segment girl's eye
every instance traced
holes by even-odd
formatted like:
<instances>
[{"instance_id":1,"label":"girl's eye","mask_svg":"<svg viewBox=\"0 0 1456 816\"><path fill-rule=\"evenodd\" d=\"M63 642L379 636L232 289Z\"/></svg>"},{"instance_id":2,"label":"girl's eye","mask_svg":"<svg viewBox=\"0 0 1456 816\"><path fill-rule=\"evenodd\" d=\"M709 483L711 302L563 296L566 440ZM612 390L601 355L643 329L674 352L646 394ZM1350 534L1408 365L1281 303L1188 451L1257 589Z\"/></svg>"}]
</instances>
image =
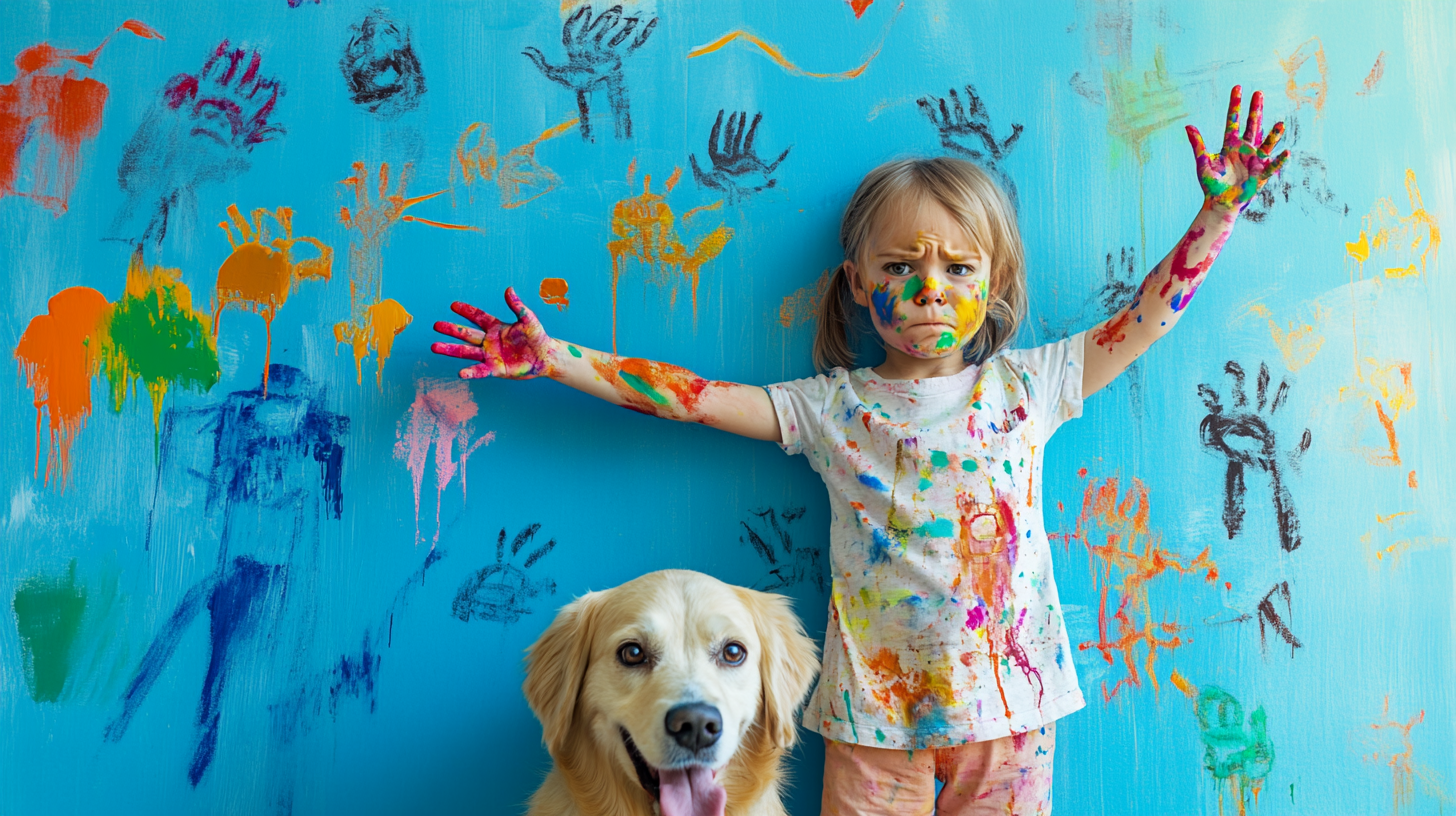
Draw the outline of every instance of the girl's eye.
<instances>
[{"instance_id":1,"label":"girl's eye","mask_svg":"<svg viewBox=\"0 0 1456 816\"><path fill-rule=\"evenodd\" d=\"M970 276L974 271L972 267L962 264L953 264L948 268L948 272L953 275L960 276Z\"/></svg>"},{"instance_id":2,"label":"girl's eye","mask_svg":"<svg viewBox=\"0 0 1456 816\"><path fill-rule=\"evenodd\" d=\"M746 647L737 642L729 642L722 650L720 654L722 662L730 666L738 666L743 664L747 656L747 652Z\"/></svg>"},{"instance_id":3,"label":"girl's eye","mask_svg":"<svg viewBox=\"0 0 1456 816\"><path fill-rule=\"evenodd\" d=\"M646 651L641 644L634 642L628 642L619 648L617 655L619 662L626 666L632 667L642 665L647 662L648 656Z\"/></svg>"},{"instance_id":4,"label":"girl's eye","mask_svg":"<svg viewBox=\"0 0 1456 816\"><path fill-rule=\"evenodd\" d=\"M913 270L908 263L898 262L894 262L885 265L884 270L893 276L907 276L913 274Z\"/></svg>"}]
</instances>

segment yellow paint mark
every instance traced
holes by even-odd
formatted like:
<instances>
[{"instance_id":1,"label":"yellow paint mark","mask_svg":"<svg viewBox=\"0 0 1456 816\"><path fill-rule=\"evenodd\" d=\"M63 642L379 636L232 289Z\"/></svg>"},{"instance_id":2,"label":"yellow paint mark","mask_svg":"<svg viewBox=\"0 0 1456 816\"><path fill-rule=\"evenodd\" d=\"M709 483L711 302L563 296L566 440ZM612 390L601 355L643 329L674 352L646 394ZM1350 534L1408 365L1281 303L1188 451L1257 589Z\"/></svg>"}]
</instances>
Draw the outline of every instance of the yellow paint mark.
<instances>
[{"instance_id":1,"label":"yellow paint mark","mask_svg":"<svg viewBox=\"0 0 1456 816\"><path fill-rule=\"evenodd\" d=\"M1286 59L1276 53L1276 57L1286 76L1286 95L1295 105L1296 110L1307 102L1314 107L1318 115L1322 115L1324 106L1328 93L1328 73L1326 57L1319 37L1313 37L1303 43ZM1318 76L1311 81L1301 83L1298 74L1312 56L1315 60L1315 65Z\"/></svg>"},{"instance_id":2,"label":"yellow paint mark","mask_svg":"<svg viewBox=\"0 0 1456 816\"><path fill-rule=\"evenodd\" d=\"M1377 521L1382 524L1389 524L1394 519L1406 516L1413 515L1415 511L1405 511L1383 516L1378 514L1376 516Z\"/></svg>"},{"instance_id":3,"label":"yellow paint mark","mask_svg":"<svg viewBox=\"0 0 1456 816\"><path fill-rule=\"evenodd\" d=\"M689 51L687 58L691 59L715 52L732 42L741 39L757 47L774 62L791 75L834 80L844 80L856 78L864 73L880 52L890 29L897 19L905 4L901 2L896 11L884 28L878 42L860 65L847 71L831 73L821 73L806 71L788 60L776 46L745 30L734 30L707 44L696 47Z\"/></svg>"},{"instance_id":4,"label":"yellow paint mark","mask_svg":"<svg viewBox=\"0 0 1456 816\"><path fill-rule=\"evenodd\" d=\"M1172 669L1170 676L1170 680L1174 686L1188 698L1196 700L1198 696L1199 692L1198 688L1188 680L1175 669Z\"/></svg>"},{"instance_id":5,"label":"yellow paint mark","mask_svg":"<svg viewBox=\"0 0 1456 816\"><path fill-rule=\"evenodd\" d=\"M356 363L357 382L362 385L362 362L371 350L375 352L377 363L376 376L377 382L382 388L382 373L384 365L391 353L394 340L412 321L412 316L394 299L386 299L367 308L365 320L361 322L347 321L337 323L334 328L337 343L347 343L351 345Z\"/></svg>"},{"instance_id":6,"label":"yellow paint mark","mask_svg":"<svg viewBox=\"0 0 1456 816\"><path fill-rule=\"evenodd\" d=\"M1249 306L1249 313L1262 317L1268 322L1271 338L1281 352L1287 367L1292 372L1297 371L1312 361L1324 343L1324 336L1316 332L1316 325L1324 318L1324 312L1317 303L1314 307L1314 317L1310 323L1302 323L1292 320L1288 322L1288 329L1282 328L1274 319L1269 309L1262 304L1256 303Z\"/></svg>"}]
</instances>

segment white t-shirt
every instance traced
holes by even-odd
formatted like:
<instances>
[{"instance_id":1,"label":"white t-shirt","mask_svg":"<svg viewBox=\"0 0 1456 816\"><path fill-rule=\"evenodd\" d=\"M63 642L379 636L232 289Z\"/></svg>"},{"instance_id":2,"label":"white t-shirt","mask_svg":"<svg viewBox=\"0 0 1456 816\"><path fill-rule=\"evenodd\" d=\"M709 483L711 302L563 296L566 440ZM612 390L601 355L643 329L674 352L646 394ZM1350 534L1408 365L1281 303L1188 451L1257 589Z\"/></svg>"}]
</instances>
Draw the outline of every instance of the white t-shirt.
<instances>
[{"instance_id":1,"label":"white t-shirt","mask_svg":"<svg viewBox=\"0 0 1456 816\"><path fill-rule=\"evenodd\" d=\"M1061 423L1082 413L1083 334L1040 348L1002 352L953 376L916 380L882 380L868 367L768 386L789 455L803 453L828 486L832 513L831 556L832 590L821 677L803 716L803 726L835 741L896 749L918 749L994 739L1037 728L1084 706L1060 609L1041 509L1041 459L1045 443Z\"/></svg>"}]
</instances>

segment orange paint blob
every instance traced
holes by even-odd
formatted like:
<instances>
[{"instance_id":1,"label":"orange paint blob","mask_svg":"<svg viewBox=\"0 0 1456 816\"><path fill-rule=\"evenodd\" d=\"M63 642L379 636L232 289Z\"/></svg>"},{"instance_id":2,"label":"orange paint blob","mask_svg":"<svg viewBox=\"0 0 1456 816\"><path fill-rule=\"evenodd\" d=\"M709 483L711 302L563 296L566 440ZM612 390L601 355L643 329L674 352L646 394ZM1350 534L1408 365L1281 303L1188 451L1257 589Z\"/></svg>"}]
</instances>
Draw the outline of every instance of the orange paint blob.
<instances>
[{"instance_id":1,"label":"orange paint blob","mask_svg":"<svg viewBox=\"0 0 1456 816\"><path fill-rule=\"evenodd\" d=\"M358 323L347 321L336 324L334 328L337 343L350 343L356 364L357 382L362 385L362 363L371 351L375 352L377 361L376 377L378 385L382 386L382 373L384 365L391 353L394 340L412 321L412 316L395 300L387 299L367 307L365 320Z\"/></svg>"},{"instance_id":2,"label":"orange paint blob","mask_svg":"<svg viewBox=\"0 0 1456 816\"><path fill-rule=\"evenodd\" d=\"M1418 482L1415 470L1413 470L1409 472L1407 482L1408 486L1412 489L1418 489Z\"/></svg>"},{"instance_id":3,"label":"orange paint blob","mask_svg":"<svg viewBox=\"0 0 1456 816\"><path fill-rule=\"evenodd\" d=\"M568 283L562 278L546 278L541 281L539 289L539 295L544 303L557 306L560 311L569 306L568 291Z\"/></svg>"},{"instance_id":4,"label":"orange paint blob","mask_svg":"<svg viewBox=\"0 0 1456 816\"><path fill-rule=\"evenodd\" d=\"M109 304L98 290L85 287L71 287L60 292L48 300L48 313L32 318L13 353L26 376L36 410L36 448L35 471L38 478L43 415L48 416L50 434L45 481L48 485L56 470L62 490L70 479L70 445L92 411L91 380L98 373L101 357L99 334Z\"/></svg>"}]
</instances>

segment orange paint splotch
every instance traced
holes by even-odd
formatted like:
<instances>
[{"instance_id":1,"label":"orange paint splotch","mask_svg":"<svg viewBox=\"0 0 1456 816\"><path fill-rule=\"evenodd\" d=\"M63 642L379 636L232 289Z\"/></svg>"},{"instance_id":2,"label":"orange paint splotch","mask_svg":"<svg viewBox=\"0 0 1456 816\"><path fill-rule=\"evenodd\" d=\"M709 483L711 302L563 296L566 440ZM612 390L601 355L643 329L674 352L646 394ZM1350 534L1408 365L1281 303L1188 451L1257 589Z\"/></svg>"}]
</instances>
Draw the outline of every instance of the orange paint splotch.
<instances>
[{"instance_id":1,"label":"orange paint splotch","mask_svg":"<svg viewBox=\"0 0 1456 816\"><path fill-rule=\"evenodd\" d=\"M1413 729L1424 721L1424 709L1403 721L1393 719L1390 713L1390 697L1385 695L1380 721L1369 724L1370 731L1366 739L1372 750L1361 757L1365 762L1385 764L1391 769L1392 793L1392 814L1398 816L1413 804L1417 781L1421 782L1422 793L1438 800L1440 805L1450 805L1451 798L1444 789L1444 781L1431 769L1416 761L1414 743L1411 736Z\"/></svg>"},{"instance_id":2,"label":"orange paint splotch","mask_svg":"<svg viewBox=\"0 0 1456 816\"><path fill-rule=\"evenodd\" d=\"M875 0L847 0L856 18L860 19L864 13Z\"/></svg>"},{"instance_id":3,"label":"orange paint splotch","mask_svg":"<svg viewBox=\"0 0 1456 816\"><path fill-rule=\"evenodd\" d=\"M1199 692L1198 688L1185 677L1178 672L1177 669L1173 669L1170 674L1170 680L1175 687L1187 697L1193 700L1197 699Z\"/></svg>"},{"instance_id":4,"label":"orange paint splotch","mask_svg":"<svg viewBox=\"0 0 1456 816\"><path fill-rule=\"evenodd\" d=\"M663 195L651 192L651 174L644 174L642 194L616 202L613 209L612 224L613 238L606 244L612 260L613 322L613 353L618 349L616 339L618 286L628 258L636 259L649 274L649 280L671 286L670 303L675 306L678 276L687 280L691 293L694 317L697 313L698 293L702 267L719 255L733 236L733 231L723 223L702 238L691 250L687 248L676 229L677 217ZM681 176L681 168L675 168L664 187L669 193ZM694 214L721 206L721 202L688 211L681 219L685 222ZM635 158L629 168L628 179L630 183L635 170Z\"/></svg>"},{"instance_id":5,"label":"orange paint splotch","mask_svg":"<svg viewBox=\"0 0 1456 816\"><path fill-rule=\"evenodd\" d=\"M541 281L538 294L544 303L557 306L559 311L569 306L568 291L568 284L566 280L559 278L546 278Z\"/></svg>"},{"instance_id":6,"label":"orange paint splotch","mask_svg":"<svg viewBox=\"0 0 1456 816\"><path fill-rule=\"evenodd\" d=\"M1412 470L1408 473L1407 484L1411 489L1418 489L1418 483L1416 471Z\"/></svg>"},{"instance_id":7,"label":"orange paint splotch","mask_svg":"<svg viewBox=\"0 0 1456 816\"><path fill-rule=\"evenodd\" d=\"M227 210L230 221L219 222L233 249L218 271L213 308L213 337L219 332L222 312L231 305L260 315L265 322L266 342L262 391L266 398L271 354L273 320L293 289L304 279L330 280L332 273L333 249L315 238L304 236L294 237L292 226L293 210L282 206L271 212L264 207L251 210L251 224L233 203ZM294 246L300 243L312 247L318 256L302 259L293 258ZM270 237L270 230L263 220L266 215L283 231L281 235Z\"/></svg>"},{"instance_id":8,"label":"orange paint splotch","mask_svg":"<svg viewBox=\"0 0 1456 816\"><path fill-rule=\"evenodd\" d=\"M917 709L931 701L940 706L954 705L955 697L948 656L944 658L945 666L943 671L902 668L900 655L892 649L883 648L866 659L865 666L872 673L870 693L889 716L890 722L903 724L915 721Z\"/></svg>"},{"instance_id":9,"label":"orange paint splotch","mask_svg":"<svg viewBox=\"0 0 1456 816\"><path fill-rule=\"evenodd\" d=\"M798 289L783 298L779 308L779 323L786 328L807 324L815 320L820 312L821 304L829 289L830 281L830 272L826 269L813 284Z\"/></svg>"},{"instance_id":10,"label":"orange paint splotch","mask_svg":"<svg viewBox=\"0 0 1456 816\"><path fill-rule=\"evenodd\" d=\"M70 447L92 410L91 383L101 364L100 332L108 307L105 297L97 290L85 287L73 287L61 291L49 300L47 314L33 318L22 335L14 353L32 392L36 413L36 440L35 471L38 479L43 416L48 418L50 440L44 482L49 485L54 472L62 489L70 481Z\"/></svg>"},{"instance_id":11,"label":"orange paint splotch","mask_svg":"<svg viewBox=\"0 0 1456 816\"><path fill-rule=\"evenodd\" d=\"M628 408L654 416L676 416L680 414L703 424L712 424L714 418L701 412L699 403L708 389L722 384L707 380L684 368L645 359L615 357L608 360L592 358L591 363L598 376L613 386Z\"/></svg>"},{"instance_id":12,"label":"orange paint splotch","mask_svg":"<svg viewBox=\"0 0 1456 816\"><path fill-rule=\"evenodd\" d=\"M109 90L106 85L90 77L81 78L71 64L93 69L97 57L114 34L124 30L146 39L164 39L154 30L137 20L127 20L90 52L82 53L41 43L22 50L16 57L17 76L8 84L0 85L0 198L9 195L26 196L58 216L67 211L70 197L77 180L80 147L99 134ZM30 179L29 189L19 189L23 169L28 167Z\"/></svg>"},{"instance_id":13,"label":"orange paint splotch","mask_svg":"<svg viewBox=\"0 0 1456 816\"><path fill-rule=\"evenodd\" d=\"M1277 60L1286 76L1285 93L1297 109L1305 104L1310 104L1315 108L1317 115L1321 115L1328 95L1328 67L1322 43L1318 37L1313 37L1299 45L1288 58L1276 54ZM1316 75L1312 77L1303 68L1313 57Z\"/></svg>"},{"instance_id":14,"label":"orange paint splotch","mask_svg":"<svg viewBox=\"0 0 1456 816\"><path fill-rule=\"evenodd\" d=\"M340 221L352 232L349 255L350 313L348 319L334 324L337 343L348 342L353 348L359 381L362 385L362 362L371 349L377 353L377 382L382 388L382 371L395 337L408 326L412 318L397 301L383 298L383 248L392 230L402 220L450 230L477 231L475 227L431 220L405 214L409 208L442 195L446 190L408 198L405 192L413 166L407 163L394 179L395 187L390 191L391 171L389 163L381 163L376 174L369 173L364 162L353 162L353 174L339 183L354 189L355 205L340 207Z\"/></svg>"},{"instance_id":15,"label":"orange paint splotch","mask_svg":"<svg viewBox=\"0 0 1456 816\"><path fill-rule=\"evenodd\" d=\"M1294 373L1312 361L1323 345L1325 337L1316 330L1324 317L1324 310L1316 303L1313 308L1313 316L1309 321L1293 320L1288 321L1287 328L1281 327L1267 307L1256 302L1249 307L1249 313L1263 318L1267 321L1271 338L1281 353L1289 370Z\"/></svg>"}]
</instances>

